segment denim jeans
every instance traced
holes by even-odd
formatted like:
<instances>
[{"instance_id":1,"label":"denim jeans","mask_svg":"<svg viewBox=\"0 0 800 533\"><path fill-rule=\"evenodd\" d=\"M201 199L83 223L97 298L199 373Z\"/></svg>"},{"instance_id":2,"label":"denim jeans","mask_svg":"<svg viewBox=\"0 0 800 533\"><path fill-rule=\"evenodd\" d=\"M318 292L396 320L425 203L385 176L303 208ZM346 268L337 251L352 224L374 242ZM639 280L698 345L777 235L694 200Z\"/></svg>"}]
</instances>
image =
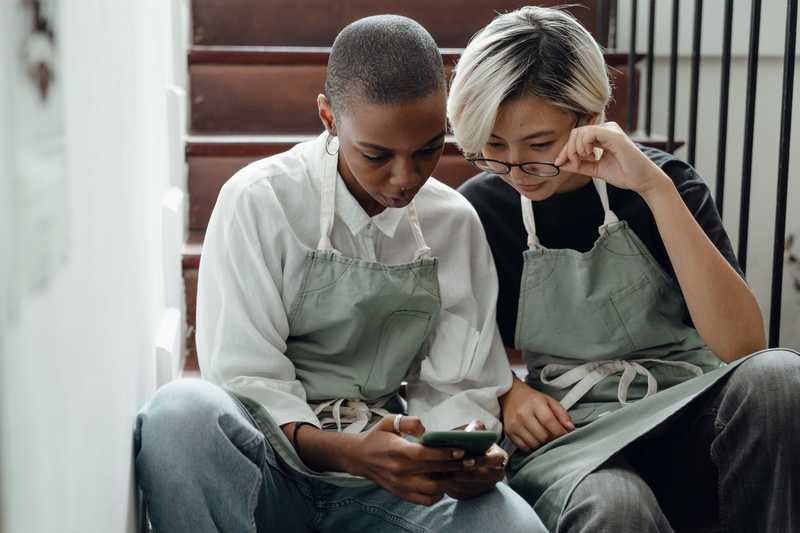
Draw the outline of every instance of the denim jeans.
<instances>
[{"instance_id":1,"label":"denim jeans","mask_svg":"<svg viewBox=\"0 0 800 533\"><path fill-rule=\"evenodd\" d=\"M160 389L138 416L135 437L136 471L149 508L151 520L156 533L178 533L290 531L328 531L342 533L347 531L470 532L500 531L537 533L546 531L531 507L503 483L479 498L461 501L446 497L429 507L412 504L373 484L360 488L342 487L303 475L286 466L240 403L219 387L202 380L178 380Z\"/></svg>"},{"instance_id":2,"label":"denim jeans","mask_svg":"<svg viewBox=\"0 0 800 533\"><path fill-rule=\"evenodd\" d=\"M684 531L711 532L716 531L750 533L760 532L785 533L800 531L800 354L785 350L769 350L738 366L725 380L706 392L674 418L622 451L578 484L559 520L558 533L594 532L637 533Z\"/></svg>"}]
</instances>

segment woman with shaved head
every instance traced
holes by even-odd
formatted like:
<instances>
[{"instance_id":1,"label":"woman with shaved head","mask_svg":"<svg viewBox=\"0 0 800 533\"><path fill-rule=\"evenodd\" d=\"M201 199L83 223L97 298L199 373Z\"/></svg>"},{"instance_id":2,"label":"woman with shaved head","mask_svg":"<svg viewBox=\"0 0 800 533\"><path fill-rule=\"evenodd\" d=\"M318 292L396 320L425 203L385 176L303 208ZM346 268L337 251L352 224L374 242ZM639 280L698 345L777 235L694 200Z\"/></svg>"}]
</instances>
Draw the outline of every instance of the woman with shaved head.
<instances>
[{"instance_id":1,"label":"woman with shaved head","mask_svg":"<svg viewBox=\"0 0 800 533\"><path fill-rule=\"evenodd\" d=\"M426 447L409 438L431 430L486 429L501 432L499 397L511 387L511 373L495 323L496 275L478 215L461 195L429 177L441 155L446 127L446 89L441 56L431 36L415 22L395 15L358 20L340 32L330 54L324 95L317 97L318 112L326 131L316 139L245 167L228 181L218 197L205 240L198 287L197 346L203 380L182 380L163 387L139 415L136 434L136 468L156 531L212 532L291 531L545 531L529 505L502 483L507 454L495 444L479 457L466 457L463 449ZM408 382L404 399L398 395L402 381Z\"/></svg>"}]
</instances>

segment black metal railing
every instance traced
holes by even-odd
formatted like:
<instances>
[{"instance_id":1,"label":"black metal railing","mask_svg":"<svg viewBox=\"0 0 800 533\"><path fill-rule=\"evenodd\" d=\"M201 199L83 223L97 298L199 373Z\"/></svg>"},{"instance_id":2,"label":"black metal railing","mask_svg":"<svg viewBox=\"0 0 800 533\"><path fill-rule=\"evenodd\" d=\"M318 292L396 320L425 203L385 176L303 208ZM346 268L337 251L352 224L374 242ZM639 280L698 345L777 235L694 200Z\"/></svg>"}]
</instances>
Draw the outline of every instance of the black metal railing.
<instances>
[{"instance_id":1,"label":"black metal railing","mask_svg":"<svg viewBox=\"0 0 800 533\"><path fill-rule=\"evenodd\" d=\"M716 204L720 217L723 213L723 206L727 149L728 108L730 76L733 7L733 0L726 0L724 15L723 40L721 63L720 97L716 181Z\"/></svg>"},{"instance_id":2,"label":"black metal railing","mask_svg":"<svg viewBox=\"0 0 800 533\"><path fill-rule=\"evenodd\" d=\"M769 344L773 348L779 345L780 335L784 249L785 244L794 71L798 8L798 0L786 0L786 18L776 208L773 249L770 303ZM746 274L748 247L756 94L761 23L761 0L751 0L747 72L741 190L737 257L742 269ZM721 216L724 206L728 128L732 27L734 0L726 0L723 17L723 40L722 45L715 202ZM689 164L695 165L697 145L697 115L700 71L703 0L694 0L694 9L687 150ZM666 149L673 152L676 145L675 131L680 0L672 0ZM644 133L649 138L652 134L654 55L654 39L656 28L656 1L649 1L644 119ZM628 125L629 132L635 130L633 106L637 99L634 92L638 6L637 0L630 0L630 39L628 53Z\"/></svg>"}]
</instances>

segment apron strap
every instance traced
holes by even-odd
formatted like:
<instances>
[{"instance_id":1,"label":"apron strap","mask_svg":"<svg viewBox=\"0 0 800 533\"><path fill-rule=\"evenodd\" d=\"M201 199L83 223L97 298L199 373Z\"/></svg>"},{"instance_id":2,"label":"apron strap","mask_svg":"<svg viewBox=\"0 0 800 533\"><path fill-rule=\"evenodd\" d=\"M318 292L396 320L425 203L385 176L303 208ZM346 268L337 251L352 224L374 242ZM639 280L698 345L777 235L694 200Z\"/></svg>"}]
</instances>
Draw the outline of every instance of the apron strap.
<instances>
[{"instance_id":1,"label":"apron strap","mask_svg":"<svg viewBox=\"0 0 800 533\"><path fill-rule=\"evenodd\" d=\"M536 232L536 226L533 209L533 202L522 195L520 195L523 222L528 235L528 248L532 250L541 247L540 241ZM598 230L601 235L605 233L608 227L613 224L619 222L619 220L615 213L611 210L607 189L607 184L604 180L597 178L592 178L595 187L597 191L604 210L604 221Z\"/></svg>"},{"instance_id":2,"label":"apron strap","mask_svg":"<svg viewBox=\"0 0 800 533\"><path fill-rule=\"evenodd\" d=\"M406 208L407 217L414 237L417 244L417 250L414 257L414 261L424 258L431 258L431 250L427 245L423 235L419 221L418 214L416 209L415 200L412 200Z\"/></svg>"},{"instance_id":3,"label":"apron strap","mask_svg":"<svg viewBox=\"0 0 800 533\"><path fill-rule=\"evenodd\" d=\"M528 235L528 249L536 249L540 247L540 243L536 231L536 227L532 204L532 201L528 199L524 196L520 194L523 222Z\"/></svg>"},{"instance_id":4,"label":"apron strap","mask_svg":"<svg viewBox=\"0 0 800 533\"><path fill-rule=\"evenodd\" d=\"M599 230L600 235L604 233L608 226L619 221L619 220L615 213L611 209L607 189L607 183L599 178L593 177L592 179L601 201L604 211L604 221Z\"/></svg>"},{"instance_id":5,"label":"apron strap","mask_svg":"<svg viewBox=\"0 0 800 533\"><path fill-rule=\"evenodd\" d=\"M628 404L628 395L630 386L637 375L645 376L648 381L648 389L643 399L658 392L658 383L653 375L642 363L661 364L685 369L697 376L703 375L703 370L699 366L683 361L673 361L649 358L629 360L608 360L589 362L578 365L550 364L543 366L540 376L541 383L560 389L571 388L560 402L565 409L569 410L595 386L609 377L622 373L618 387L617 396L619 402L624 405Z\"/></svg>"},{"instance_id":6,"label":"apron strap","mask_svg":"<svg viewBox=\"0 0 800 533\"><path fill-rule=\"evenodd\" d=\"M317 248L324 251L331 250L335 252L330 239L334 222L335 214L335 191L337 179L337 172L339 141L337 137L331 137L329 133L328 141L335 146L334 155L329 154L327 149L323 151L323 173L321 187L320 220L320 239Z\"/></svg>"}]
</instances>

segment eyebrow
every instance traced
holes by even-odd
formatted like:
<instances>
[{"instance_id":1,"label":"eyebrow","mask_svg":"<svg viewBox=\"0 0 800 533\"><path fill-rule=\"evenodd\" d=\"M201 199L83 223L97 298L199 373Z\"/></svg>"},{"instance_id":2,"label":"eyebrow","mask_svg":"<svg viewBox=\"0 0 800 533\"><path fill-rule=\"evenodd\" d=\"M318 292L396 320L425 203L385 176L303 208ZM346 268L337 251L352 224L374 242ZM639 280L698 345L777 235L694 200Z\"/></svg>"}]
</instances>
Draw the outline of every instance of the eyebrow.
<instances>
[{"instance_id":1,"label":"eyebrow","mask_svg":"<svg viewBox=\"0 0 800 533\"><path fill-rule=\"evenodd\" d=\"M360 146L371 148L380 151L390 152L394 150L379 145L358 141L357 142ZM446 130L443 129L442 131L422 145L421 149L426 147L443 138L446 134Z\"/></svg>"},{"instance_id":2,"label":"eyebrow","mask_svg":"<svg viewBox=\"0 0 800 533\"><path fill-rule=\"evenodd\" d=\"M522 142L549 135L556 133L554 130L543 130L541 131L534 132L526 136L518 141ZM506 140L501 137L493 133L492 132L491 136L500 140Z\"/></svg>"}]
</instances>

